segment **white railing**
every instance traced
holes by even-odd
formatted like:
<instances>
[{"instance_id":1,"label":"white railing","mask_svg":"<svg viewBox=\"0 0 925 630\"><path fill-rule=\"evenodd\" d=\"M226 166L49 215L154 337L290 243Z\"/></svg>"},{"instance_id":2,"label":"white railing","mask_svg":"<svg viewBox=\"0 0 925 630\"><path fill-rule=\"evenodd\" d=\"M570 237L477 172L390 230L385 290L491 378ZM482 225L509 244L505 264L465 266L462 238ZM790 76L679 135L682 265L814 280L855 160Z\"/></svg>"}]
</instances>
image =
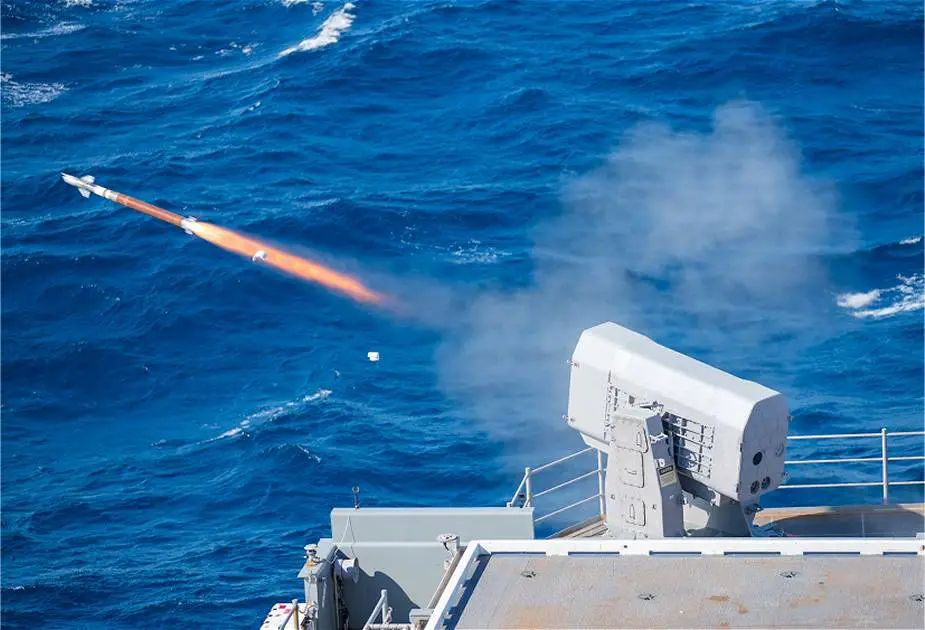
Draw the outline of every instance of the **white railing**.
<instances>
[{"instance_id":1,"label":"white railing","mask_svg":"<svg viewBox=\"0 0 925 630\"><path fill-rule=\"evenodd\" d=\"M535 517L534 523L539 524L561 514L596 500L598 504L598 518L605 513L605 502L604 483L605 473L603 453L592 447L588 447L535 468L525 467L523 477L507 506L511 507L518 505L525 507L535 507L535 499L549 495L581 481L593 477L597 477L596 492L564 506ZM595 459L594 468L587 472L583 472L558 484L539 491L534 491L534 477L538 474L560 466L565 463L588 453L593 453Z\"/></svg>"},{"instance_id":2,"label":"white railing","mask_svg":"<svg viewBox=\"0 0 925 630\"><path fill-rule=\"evenodd\" d=\"M888 432L886 428L882 428L880 432L873 433L833 434L788 436L788 440L794 441L805 440L854 439L865 439L880 438L880 455L875 457L859 457L797 460L785 460L785 466L879 462L881 466L880 480L867 482L817 483L789 484L781 485L779 489L800 489L880 486L882 490L882 503L889 503L889 486L918 485L925 485L925 480L901 481L890 480L889 473L889 462L908 461L925 461L925 455L903 456L889 456L888 437L904 437L925 436L925 431Z\"/></svg>"},{"instance_id":3,"label":"white railing","mask_svg":"<svg viewBox=\"0 0 925 630\"><path fill-rule=\"evenodd\" d=\"M301 626L299 620L299 604L297 599L293 599L291 605L292 607L289 613L279 625L277 630L286 630L286 629L291 619L293 622L293 628L296 630L301 630Z\"/></svg>"},{"instance_id":4,"label":"white railing","mask_svg":"<svg viewBox=\"0 0 925 630\"><path fill-rule=\"evenodd\" d=\"M535 500L558 492L567 487L593 477L597 480L595 492L578 500L535 517L534 522L538 524L593 501L598 500L598 518L605 516L605 469L603 453L592 447L588 447L537 467L526 467L521 481L507 506L536 507ZM892 480L889 475L889 463L904 461L925 461L925 455L890 456L888 446L889 438L925 436L925 431L911 431L889 432L884 428L879 432L788 436L788 441L802 441L843 439L858 440L880 438L880 455L872 457L859 457L785 460L785 466L824 465L879 462L881 466L880 479L876 481L827 483L805 483L780 485L778 489L810 489L882 486L882 503L889 503L889 489L893 486L925 486L925 480ZM594 467L553 486L537 491L534 476L559 466L591 452L595 458ZM571 525L551 535L553 537L575 526ZM785 480L790 476L785 471Z\"/></svg>"},{"instance_id":5,"label":"white railing","mask_svg":"<svg viewBox=\"0 0 925 630\"><path fill-rule=\"evenodd\" d=\"M392 623L392 609L389 605L388 600L388 593L386 589L380 590L380 597L375 606L367 621L363 626L363 630L411 630L411 625L407 623ZM377 623L374 620L381 615L381 622Z\"/></svg>"}]
</instances>

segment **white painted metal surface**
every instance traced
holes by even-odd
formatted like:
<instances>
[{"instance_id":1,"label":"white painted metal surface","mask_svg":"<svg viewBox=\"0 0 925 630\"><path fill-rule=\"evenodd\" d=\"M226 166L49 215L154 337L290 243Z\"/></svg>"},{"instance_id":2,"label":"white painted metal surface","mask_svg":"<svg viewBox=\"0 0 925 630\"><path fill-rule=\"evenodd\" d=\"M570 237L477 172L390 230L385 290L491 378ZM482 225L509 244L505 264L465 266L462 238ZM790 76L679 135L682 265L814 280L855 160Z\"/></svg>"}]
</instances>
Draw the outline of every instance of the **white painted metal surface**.
<instances>
[{"instance_id":1,"label":"white painted metal surface","mask_svg":"<svg viewBox=\"0 0 925 630\"><path fill-rule=\"evenodd\" d=\"M619 408L653 404L672 428L676 460L679 470L724 496L747 503L776 488L782 480L789 415L786 401L781 394L757 383L742 379L660 345L648 337L609 322L587 329L582 333L572 358L568 410L568 424L579 432L586 444L602 451L607 450L612 413Z\"/></svg>"},{"instance_id":2,"label":"white painted metal surface","mask_svg":"<svg viewBox=\"0 0 925 630\"><path fill-rule=\"evenodd\" d=\"M260 626L260 630L301 630L296 624L296 618L294 614L294 607L292 603L277 603L271 608L264 621ZM298 604L298 620L304 619L307 612L307 605L303 603Z\"/></svg>"}]
</instances>

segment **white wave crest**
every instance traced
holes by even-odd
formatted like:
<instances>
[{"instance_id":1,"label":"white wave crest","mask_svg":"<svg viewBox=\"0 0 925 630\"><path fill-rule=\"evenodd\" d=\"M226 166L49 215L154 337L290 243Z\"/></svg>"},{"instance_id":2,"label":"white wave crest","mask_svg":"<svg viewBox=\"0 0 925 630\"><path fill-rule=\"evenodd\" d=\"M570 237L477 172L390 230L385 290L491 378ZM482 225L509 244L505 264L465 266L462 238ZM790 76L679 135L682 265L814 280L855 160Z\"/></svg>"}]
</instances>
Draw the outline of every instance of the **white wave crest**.
<instances>
[{"instance_id":1,"label":"white wave crest","mask_svg":"<svg viewBox=\"0 0 925 630\"><path fill-rule=\"evenodd\" d=\"M281 0L282 5L287 8L303 4L307 4L310 0ZM313 15L317 15L323 10L324 6L323 1L315 0L311 5Z\"/></svg>"},{"instance_id":2,"label":"white wave crest","mask_svg":"<svg viewBox=\"0 0 925 630\"><path fill-rule=\"evenodd\" d=\"M842 294L837 297L837 305L844 308L859 309L864 307L879 299L881 293L879 289L875 289L865 293L850 293Z\"/></svg>"},{"instance_id":3,"label":"white wave crest","mask_svg":"<svg viewBox=\"0 0 925 630\"><path fill-rule=\"evenodd\" d=\"M265 408L250 414L240 421L239 426L226 431L208 441L209 442L225 438L235 437L239 435L246 435L245 431L251 430L260 425L272 422L289 412L300 409L304 404L328 398L332 392L326 389L319 389L315 393L306 395L296 401L289 401L283 404Z\"/></svg>"},{"instance_id":4,"label":"white wave crest","mask_svg":"<svg viewBox=\"0 0 925 630\"><path fill-rule=\"evenodd\" d=\"M922 236L916 236L901 240L899 244L906 245L911 245L918 244L922 240Z\"/></svg>"},{"instance_id":5,"label":"white wave crest","mask_svg":"<svg viewBox=\"0 0 925 630\"><path fill-rule=\"evenodd\" d=\"M62 23L51 27L37 31L25 33L8 33L0 34L0 40L19 39L38 39L60 35L64 35L79 31L85 28L85 25L77 23Z\"/></svg>"},{"instance_id":6,"label":"white wave crest","mask_svg":"<svg viewBox=\"0 0 925 630\"><path fill-rule=\"evenodd\" d=\"M302 452L317 463L321 463L321 458L310 450L304 446L300 444L296 444L296 447Z\"/></svg>"},{"instance_id":7,"label":"white wave crest","mask_svg":"<svg viewBox=\"0 0 925 630\"><path fill-rule=\"evenodd\" d=\"M837 305L851 311L851 315L857 318L879 319L892 316L901 313L915 311L925 308L925 278L920 274L914 274L909 277L898 275L897 279L901 282L897 286L886 289L876 289L863 293L847 293L837 296Z\"/></svg>"},{"instance_id":8,"label":"white wave crest","mask_svg":"<svg viewBox=\"0 0 925 630\"><path fill-rule=\"evenodd\" d=\"M66 8L78 7L88 8L93 6L93 0L62 0Z\"/></svg>"},{"instance_id":9,"label":"white wave crest","mask_svg":"<svg viewBox=\"0 0 925 630\"><path fill-rule=\"evenodd\" d=\"M214 439L220 439L224 438L233 437L243 433L243 429L239 427L235 427L219 435Z\"/></svg>"},{"instance_id":10,"label":"white wave crest","mask_svg":"<svg viewBox=\"0 0 925 630\"><path fill-rule=\"evenodd\" d=\"M330 396L332 392L331 390L323 389L319 389L316 393L303 397L302 402L310 402L316 400L321 400L325 399Z\"/></svg>"},{"instance_id":11,"label":"white wave crest","mask_svg":"<svg viewBox=\"0 0 925 630\"><path fill-rule=\"evenodd\" d=\"M354 4L347 2L341 8L334 12L323 22L316 35L303 40L296 45L286 49L279 53L280 57L289 55L296 52L304 52L319 49L337 42L345 31L349 30L356 16L351 11L355 8Z\"/></svg>"},{"instance_id":12,"label":"white wave crest","mask_svg":"<svg viewBox=\"0 0 925 630\"><path fill-rule=\"evenodd\" d=\"M492 264L498 262L499 258L507 257L511 253L491 247L483 247L481 241L472 239L465 245L461 245L450 250L453 264Z\"/></svg>"},{"instance_id":13,"label":"white wave crest","mask_svg":"<svg viewBox=\"0 0 925 630\"><path fill-rule=\"evenodd\" d=\"M47 84L35 83L22 83L15 81L10 73L1 73L0 78L0 95L4 104L13 107L18 107L49 102L53 100L62 93L66 91L66 87L60 83Z\"/></svg>"}]
</instances>

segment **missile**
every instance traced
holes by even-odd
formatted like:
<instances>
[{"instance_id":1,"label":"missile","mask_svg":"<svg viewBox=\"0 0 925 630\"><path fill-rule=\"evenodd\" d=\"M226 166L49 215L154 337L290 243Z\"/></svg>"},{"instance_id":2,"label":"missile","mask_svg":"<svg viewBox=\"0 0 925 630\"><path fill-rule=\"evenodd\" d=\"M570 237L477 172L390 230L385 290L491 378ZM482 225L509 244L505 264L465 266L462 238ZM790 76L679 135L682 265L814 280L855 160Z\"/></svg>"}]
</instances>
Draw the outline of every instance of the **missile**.
<instances>
[{"instance_id":1,"label":"missile","mask_svg":"<svg viewBox=\"0 0 925 630\"><path fill-rule=\"evenodd\" d=\"M181 228L189 234L194 234L196 219L192 217L184 217L127 195L113 191L102 186L95 184L95 178L89 174L79 178L62 172L62 179L68 184L75 187L84 198L89 198L93 194L161 220Z\"/></svg>"},{"instance_id":2,"label":"missile","mask_svg":"<svg viewBox=\"0 0 925 630\"><path fill-rule=\"evenodd\" d=\"M62 173L62 179L68 184L75 187L85 199L94 194L181 228L188 234L193 235L227 251L249 258L254 262L271 267L306 281L312 282L346 295L361 303L382 304L386 301L386 296L371 289L355 278L314 261L291 253L262 241L212 223L199 221L193 217L185 217L127 195L106 188L95 183L94 177L87 175L80 177Z\"/></svg>"}]
</instances>

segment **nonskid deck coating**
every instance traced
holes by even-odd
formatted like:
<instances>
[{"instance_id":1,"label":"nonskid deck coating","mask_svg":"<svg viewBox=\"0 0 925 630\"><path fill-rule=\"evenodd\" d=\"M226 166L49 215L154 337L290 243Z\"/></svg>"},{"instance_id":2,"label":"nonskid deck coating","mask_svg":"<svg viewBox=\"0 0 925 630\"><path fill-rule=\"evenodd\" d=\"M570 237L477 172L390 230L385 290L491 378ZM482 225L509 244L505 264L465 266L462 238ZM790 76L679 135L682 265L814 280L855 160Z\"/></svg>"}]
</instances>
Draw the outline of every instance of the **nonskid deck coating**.
<instances>
[{"instance_id":1,"label":"nonskid deck coating","mask_svg":"<svg viewBox=\"0 0 925 630\"><path fill-rule=\"evenodd\" d=\"M491 629L495 630L583 628L587 629L646 628L745 628L768 627L811 628L923 628L922 577L925 566L924 556L844 556L822 555L784 556L636 556L602 555L538 556L493 553L479 558L479 564L448 627L464 630Z\"/></svg>"}]
</instances>

